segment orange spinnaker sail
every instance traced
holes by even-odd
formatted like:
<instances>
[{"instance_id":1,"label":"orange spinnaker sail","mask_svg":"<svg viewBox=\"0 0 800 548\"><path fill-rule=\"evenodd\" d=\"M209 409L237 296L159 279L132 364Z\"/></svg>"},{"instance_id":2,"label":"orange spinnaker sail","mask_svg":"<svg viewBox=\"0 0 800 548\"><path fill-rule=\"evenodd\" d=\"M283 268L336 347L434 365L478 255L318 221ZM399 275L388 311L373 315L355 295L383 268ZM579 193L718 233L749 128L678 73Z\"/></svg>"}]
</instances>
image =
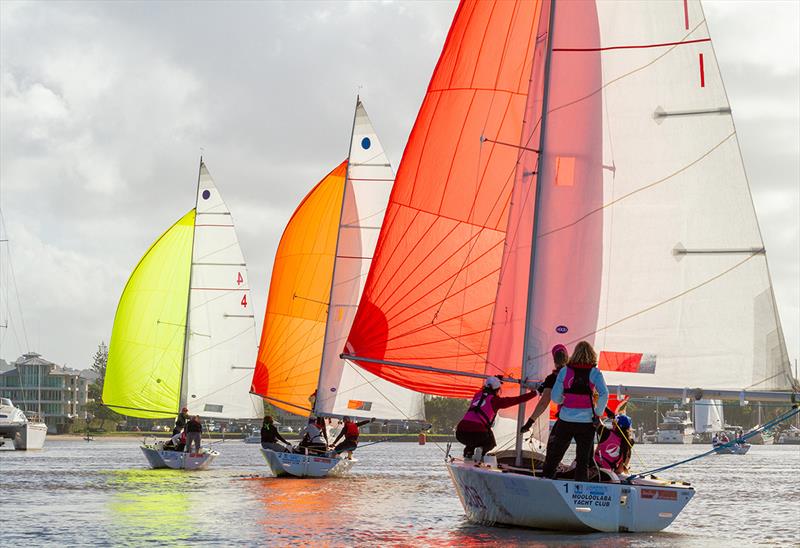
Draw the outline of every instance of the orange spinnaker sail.
<instances>
[{"instance_id":1,"label":"orange spinnaker sail","mask_svg":"<svg viewBox=\"0 0 800 548\"><path fill-rule=\"evenodd\" d=\"M459 6L402 159L363 296L347 344L347 353L362 357L475 373L519 375L520 363L487 364L486 357L506 231L531 74L541 2L465 1ZM360 365L377 375L415 391L452 397L471 397L483 381L434 371L428 372L359 361Z\"/></svg>"},{"instance_id":2,"label":"orange spinnaker sail","mask_svg":"<svg viewBox=\"0 0 800 548\"><path fill-rule=\"evenodd\" d=\"M344 161L315 186L296 209L283 234L275 257L264 323L253 381L252 391L269 399L272 404L289 412L301 413L312 408L309 398L317 388L327 315L327 307L333 270L347 163Z\"/></svg>"}]
</instances>

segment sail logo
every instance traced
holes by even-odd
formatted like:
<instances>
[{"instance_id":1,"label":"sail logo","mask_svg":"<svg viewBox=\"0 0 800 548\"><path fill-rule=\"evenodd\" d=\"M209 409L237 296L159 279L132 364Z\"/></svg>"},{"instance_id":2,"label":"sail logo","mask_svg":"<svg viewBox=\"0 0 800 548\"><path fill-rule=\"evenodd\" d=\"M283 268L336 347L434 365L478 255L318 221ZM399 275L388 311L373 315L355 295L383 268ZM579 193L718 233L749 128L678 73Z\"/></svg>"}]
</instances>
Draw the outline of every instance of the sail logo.
<instances>
[{"instance_id":1,"label":"sail logo","mask_svg":"<svg viewBox=\"0 0 800 548\"><path fill-rule=\"evenodd\" d=\"M564 334L568 332L568 327L564 325L558 325L555 329L556 332L560 334Z\"/></svg>"}]
</instances>

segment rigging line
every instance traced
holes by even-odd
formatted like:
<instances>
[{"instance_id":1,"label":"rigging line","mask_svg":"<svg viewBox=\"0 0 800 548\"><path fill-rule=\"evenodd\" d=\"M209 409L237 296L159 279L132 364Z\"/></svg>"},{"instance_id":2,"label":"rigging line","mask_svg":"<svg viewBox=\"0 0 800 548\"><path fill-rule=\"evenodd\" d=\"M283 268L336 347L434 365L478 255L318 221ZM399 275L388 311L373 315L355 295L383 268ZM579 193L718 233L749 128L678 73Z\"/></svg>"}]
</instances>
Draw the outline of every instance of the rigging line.
<instances>
[{"instance_id":1,"label":"rigging line","mask_svg":"<svg viewBox=\"0 0 800 548\"><path fill-rule=\"evenodd\" d=\"M322 305L327 307L330 303L326 302L309 298L305 297L299 296L295 293L293 293L293 299L298 299L315 303Z\"/></svg>"},{"instance_id":2,"label":"rigging line","mask_svg":"<svg viewBox=\"0 0 800 548\"><path fill-rule=\"evenodd\" d=\"M661 301L606 325L595 330L587 333L568 342L567 344L573 344L609 329L632 318L642 315L686 295L691 292L701 288L713 282L731 272L744 264L756 256L761 255L758 253L753 253L741 261L721 272L702 282L679 293ZM548 356L550 352L546 352L534 357L536 359Z\"/></svg>"},{"instance_id":3,"label":"rigging line","mask_svg":"<svg viewBox=\"0 0 800 548\"><path fill-rule=\"evenodd\" d=\"M743 390L747 390L754 387L781 376L786 376L790 380L790 384L794 387L793 377L785 371L781 371L769 377L761 379L761 380L750 385L743 388Z\"/></svg>"},{"instance_id":4,"label":"rigging line","mask_svg":"<svg viewBox=\"0 0 800 548\"><path fill-rule=\"evenodd\" d=\"M678 175L694 166L710 155L734 136L736 132L732 132L711 148L693 161L685 165L676 171L664 177L621 196L586 213L574 221L557 228L555 228L543 233L539 237L541 238L574 226L596 213L612 206L629 197L654 187L673 178Z\"/></svg>"},{"instance_id":5,"label":"rigging line","mask_svg":"<svg viewBox=\"0 0 800 548\"><path fill-rule=\"evenodd\" d=\"M412 421L416 422L416 419L412 419L388 397L376 386L370 382L371 387L377 391L381 396L401 413L408 421ZM369 381L363 374L360 367L352 364L347 360L342 360L347 364L366 380ZM441 451L446 454L446 450L439 445L434 439L430 441ZM423 402L423 412L424 410L424 400Z\"/></svg>"},{"instance_id":6,"label":"rigging line","mask_svg":"<svg viewBox=\"0 0 800 548\"><path fill-rule=\"evenodd\" d=\"M500 141L490 139L485 137L481 137L482 141L490 142L496 144L510 147L525 151L532 152L539 154L540 152L539 150L521 145L517 145Z\"/></svg>"},{"instance_id":7,"label":"rigging line","mask_svg":"<svg viewBox=\"0 0 800 548\"><path fill-rule=\"evenodd\" d=\"M8 238L8 232L5 220L5 215L0 208L0 223L2 223L2 228L3 232L6 236L6 246L8 258L7 262L9 266L9 271L11 275L11 279L16 297L17 304L19 311L20 322L22 327L23 337L25 341L25 347L27 352L30 352L30 346L22 308L18 285L17 285L15 272L11 258L12 255L10 238Z\"/></svg>"}]
</instances>

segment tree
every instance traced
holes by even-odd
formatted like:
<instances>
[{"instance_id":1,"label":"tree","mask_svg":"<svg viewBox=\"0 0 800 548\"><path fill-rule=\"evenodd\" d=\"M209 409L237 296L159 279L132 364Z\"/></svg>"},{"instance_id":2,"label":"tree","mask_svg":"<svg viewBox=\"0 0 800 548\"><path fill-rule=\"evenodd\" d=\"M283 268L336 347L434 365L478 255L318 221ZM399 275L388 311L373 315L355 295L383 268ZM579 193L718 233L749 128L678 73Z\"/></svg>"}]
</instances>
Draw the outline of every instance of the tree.
<instances>
[{"instance_id":1,"label":"tree","mask_svg":"<svg viewBox=\"0 0 800 548\"><path fill-rule=\"evenodd\" d=\"M465 414L469 404L469 400L433 396L425 400L425 413L427 420L432 424L432 433L444 433L451 434L454 430L457 424Z\"/></svg>"},{"instance_id":2,"label":"tree","mask_svg":"<svg viewBox=\"0 0 800 548\"><path fill-rule=\"evenodd\" d=\"M99 375L97 382L102 390L107 365L108 355L108 346L102 341L98 346L98 348L93 358L93 362L91 369Z\"/></svg>"},{"instance_id":3,"label":"tree","mask_svg":"<svg viewBox=\"0 0 800 548\"><path fill-rule=\"evenodd\" d=\"M100 422L98 427L101 431L106 429L106 421L110 421L114 425L122 421L123 417L109 408L102 404L102 399L103 385L106 372L108 353L108 346L103 342L101 342L93 358L91 369L98 374L98 378L88 386L88 401L85 407L86 412ZM90 418L87 422L91 422Z\"/></svg>"}]
</instances>

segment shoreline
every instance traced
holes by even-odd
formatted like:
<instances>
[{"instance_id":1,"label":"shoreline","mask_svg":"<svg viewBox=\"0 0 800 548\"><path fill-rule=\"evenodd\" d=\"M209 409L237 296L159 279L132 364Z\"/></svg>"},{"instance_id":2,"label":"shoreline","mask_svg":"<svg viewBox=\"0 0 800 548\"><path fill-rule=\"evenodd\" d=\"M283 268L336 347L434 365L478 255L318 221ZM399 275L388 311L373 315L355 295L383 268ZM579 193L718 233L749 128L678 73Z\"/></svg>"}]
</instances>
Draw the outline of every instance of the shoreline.
<instances>
[{"instance_id":1,"label":"shoreline","mask_svg":"<svg viewBox=\"0 0 800 548\"><path fill-rule=\"evenodd\" d=\"M114 433L91 433L92 441L107 441L131 439L141 440L145 438L166 439L170 437L167 433L159 432L116 432ZM396 442L413 442L418 443L418 434L361 434L359 438L360 442L375 442L379 441ZM84 441L85 434L71 433L73 434L48 434L47 440L58 441ZM234 442L243 442L244 438L241 434L229 434L223 435L215 432L209 435L204 434L203 439L223 440ZM454 436L445 434L426 435L426 441L443 443L456 441ZM289 441L296 442L300 439L297 435L283 435Z\"/></svg>"}]
</instances>

